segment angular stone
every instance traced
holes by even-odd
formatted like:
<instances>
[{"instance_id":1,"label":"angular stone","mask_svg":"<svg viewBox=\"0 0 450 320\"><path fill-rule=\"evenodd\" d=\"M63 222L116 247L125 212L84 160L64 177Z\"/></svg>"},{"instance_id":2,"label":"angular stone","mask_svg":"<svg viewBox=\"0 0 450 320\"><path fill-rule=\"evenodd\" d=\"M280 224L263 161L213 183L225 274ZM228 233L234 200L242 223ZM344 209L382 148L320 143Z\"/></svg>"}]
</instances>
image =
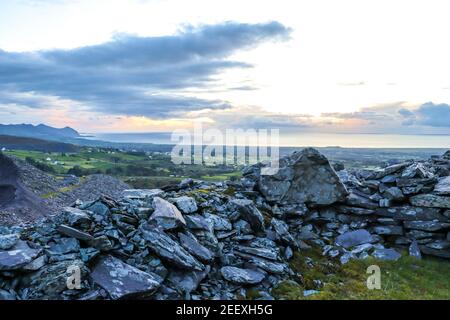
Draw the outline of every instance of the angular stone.
<instances>
[{"instance_id":1,"label":"angular stone","mask_svg":"<svg viewBox=\"0 0 450 320\"><path fill-rule=\"evenodd\" d=\"M442 220L443 218L441 214L440 216L439 209L433 208L419 207L405 206L400 207L381 208L376 211L376 214L382 216L392 218L396 220L408 220L412 221L417 220Z\"/></svg>"},{"instance_id":2,"label":"angular stone","mask_svg":"<svg viewBox=\"0 0 450 320\"><path fill-rule=\"evenodd\" d=\"M21 248L21 249L6 251L0 251L0 271L16 270L27 265L40 254L41 250L28 248Z\"/></svg>"},{"instance_id":3,"label":"angular stone","mask_svg":"<svg viewBox=\"0 0 450 320\"><path fill-rule=\"evenodd\" d=\"M236 246L235 250L243 253L256 256L275 261L279 259L279 251L273 248L259 248L243 246Z\"/></svg>"},{"instance_id":4,"label":"angular stone","mask_svg":"<svg viewBox=\"0 0 450 320\"><path fill-rule=\"evenodd\" d=\"M46 265L47 261L47 257L44 255L41 256L35 259L28 264L23 267L22 266L22 270L29 271L36 271L40 269Z\"/></svg>"},{"instance_id":5,"label":"angular stone","mask_svg":"<svg viewBox=\"0 0 450 320\"><path fill-rule=\"evenodd\" d=\"M220 269L220 272L224 279L231 282L239 284L257 284L261 282L265 278L264 274L258 271L249 269L245 269L229 266L225 266Z\"/></svg>"},{"instance_id":6,"label":"angular stone","mask_svg":"<svg viewBox=\"0 0 450 320\"><path fill-rule=\"evenodd\" d=\"M175 199L175 203L178 208L182 213L186 214L190 214L195 212L199 209L198 208L197 204L194 198L186 196L182 196Z\"/></svg>"},{"instance_id":7,"label":"angular stone","mask_svg":"<svg viewBox=\"0 0 450 320\"><path fill-rule=\"evenodd\" d=\"M271 222L271 224L273 227L276 233L280 238L282 240L289 245L297 249L298 245L298 244L294 237L290 234L288 225L283 221L273 218Z\"/></svg>"},{"instance_id":8,"label":"angular stone","mask_svg":"<svg viewBox=\"0 0 450 320\"><path fill-rule=\"evenodd\" d=\"M397 179L396 183L398 187L414 187L420 185L424 186L432 184L436 182L437 180L436 178L416 179L402 178L398 178L400 179Z\"/></svg>"},{"instance_id":9,"label":"angular stone","mask_svg":"<svg viewBox=\"0 0 450 320\"><path fill-rule=\"evenodd\" d=\"M376 173L374 179L378 180L383 178L388 175L395 173L408 166L411 163L406 162L405 163L401 163L386 167L383 170Z\"/></svg>"},{"instance_id":10,"label":"angular stone","mask_svg":"<svg viewBox=\"0 0 450 320\"><path fill-rule=\"evenodd\" d=\"M206 277L210 271L210 267L208 265L204 271L197 271L183 272L175 270L170 273L167 279L171 284L180 291L186 294L190 294L191 292L196 290L199 285Z\"/></svg>"},{"instance_id":11,"label":"angular stone","mask_svg":"<svg viewBox=\"0 0 450 320\"><path fill-rule=\"evenodd\" d=\"M375 213L375 210L371 209L367 209L363 208L340 205L335 208L339 211L339 212L349 214L360 215L364 216L365 215L371 215Z\"/></svg>"},{"instance_id":12,"label":"angular stone","mask_svg":"<svg viewBox=\"0 0 450 320\"><path fill-rule=\"evenodd\" d=\"M0 301L12 301L16 300L16 295L11 293L11 292L4 290L0 289Z\"/></svg>"},{"instance_id":13,"label":"angular stone","mask_svg":"<svg viewBox=\"0 0 450 320\"><path fill-rule=\"evenodd\" d=\"M86 267L82 261L78 260L69 260L65 261L48 264L34 273L30 276L29 293L26 299L35 300L59 300L63 299L62 294L63 292L68 290L67 285L69 276L74 275L73 269L79 271L80 280L85 281L89 270Z\"/></svg>"},{"instance_id":14,"label":"angular stone","mask_svg":"<svg viewBox=\"0 0 450 320\"><path fill-rule=\"evenodd\" d=\"M109 238L105 235L102 235L102 236L95 238L91 243L92 247L93 247L98 250L103 251L108 251L112 250L113 246L113 244Z\"/></svg>"},{"instance_id":15,"label":"angular stone","mask_svg":"<svg viewBox=\"0 0 450 320\"><path fill-rule=\"evenodd\" d=\"M400 226L376 226L378 227L374 227L373 230L376 234L383 235L403 235L403 228Z\"/></svg>"},{"instance_id":16,"label":"angular stone","mask_svg":"<svg viewBox=\"0 0 450 320\"><path fill-rule=\"evenodd\" d=\"M57 227L57 231L62 234L66 236L74 238L83 241L90 241L94 240L94 237L87 233L81 231L77 229L64 225L60 225Z\"/></svg>"},{"instance_id":17,"label":"angular stone","mask_svg":"<svg viewBox=\"0 0 450 320\"><path fill-rule=\"evenodd\" d=\"M426 255L429 255L447 259L450 259L450 250L443 250L435 249L428 247L425 245L421 245L420 248L421 252Z\"/></svg>"},{"instance_id":18,"label":"angular stone","mask_svg":"<svg viewBox=\"0 0 450 320\"><path fill-rule=\"evenodd\" d=\"M427 247L438 250L445 250L450 248L450 242L445 240L439 240L437 241L436 241L426 244Z\"/></svg>"},{"instance_id":19,"label":"angular stone","mask_svg":"<svg viewBox=\"0 0 450 320\"><path fill-rule=\"evenodd\" d=\"M142 232L144 238L147 242L148 247L157 255L161 258L166 260L180 268L191 270L198 270L200 271L204 269L204 266L182 247L161 230L155 229L149 229L147 225L147 227L141 227L140 229Z\"/></svg>"},{"instance_id":20,"label":"angular stone","mask_svg":"<svg viewBox=\"0 0 450 320\"><path fill-rule=\"evenodd\" d=\"M408 229L412 229L426 231L433 232L437 231L450 229L450 223L446 223L437 221L405 221L404 223L404 227Z\"/></svg>"},{"instance_id":21,"label":"angular stone","mask_svg":"<svg viewBox=\"0 0 450 320\"><path fill-rule=\"evenodd\" d=\"M92 269L91 277L94 282L108 292L109 296L113 299L140 298L150 297L159 287L163 280L160 276L152 273L146 273L111 256L107 256L101 258Z\"/></svg>"},{"instance_id":22,"label":"angular stone","mask_svg":"<svg viewBox=\"0 0 450 320\"><path fill-rule=\"evenodd\" d=\"M128 190L124 190L122 194L125 198L131 199L135 199L144 200L144 199L153 197L158 196L164 193L164 191L159 189L130 189Z\"/></svg>"},{"instance_id":23,"label":"angular stone","mask_svg":"<svg viewBox=\"0 0 450 320\"><path fill-rule=\"evenodd\" d=\"M450 195L450 175L439 180L439 182L435 185L434 192L435 194L440 195Z\"/></svg>"},{"instance_id":24,"label":"angular stone","mask_svg":"<svg viewBox=\"0 0 450 320\"><path fill-rule=\"evenodd\" d=\"M393 249L376 249L372 254L373 257L380 260L395 261L401 258L401 254L395 250Z\"/></svg>"},{"instance_id":25,"label":"angular stone","mask_svg":"<svg viewBox=\"0 0 450 320\"><path fill-rule=\"evenodd\" d=\"M384 191L383 196L388 199L394 201L402 201L404 198L404 196L400 188L396 187L391 187Z\"/></svg>"},{"instance_id":26,"label":"angular stone","mask_svg":"<svg viewBox=\"0 0 450 320\"><path fill-rule=\"evenodd\" d=\"M155 210L151 217L150 216L150 221L153 220L157 222L158 226L160 226L166 230L171 229L178 228L178 227L186 225L186 222L183 216L176 206L165 200L156 196L153 200L153 203Z\"/></svg>"},{"instance_id":27,"label":"angular stone","mask_svg":"<svg viewBox=\"0 0 450 320\"><path fill-rule=\"evenodd\" d=\"M350 192L345 201L347 205L355 207L359 207L369 209L376 209L378 206L378 204L365 197L364 197L353 192Z\"/></svg>"},{"instance_id":28,"label":"angular stone","mask_svg":"<svg viewBox=\"0 0 450 320\"><path fill-rule=\"evenodd\" d=\"M6 235L0 235L0 250L6 250L10 249L16 245L18 243L19 239L19 235L17 234L10 234Z\"/></svg>"},{"instance_id":29,"label":"angular stone","mask_svg":"<svg viewBox=\"0 0 450 320\"><path fill-rule=\"evenodd\" d=\"M405 234L409 238L416 239L420 239L431 238L436 234L432 233L418 230L411 230Z\"/></svg>"},{"instance_id":30,"label":"angular stone","mask_svg":"<svg viewBox=\"0 0 450 320\"><path fill-rule=\"evenodd\" d=\"M55 244L51 245L49 249L47 249L47 253L51 255L60 255L69 253L74 252L78 252L80 249L80 245L78 240L74 238L60 238Z\"/></svg>"},{"instance_id":31,"label":"angular stone","mask_svg":"<svg viewBox=\"0 0 450 320\"><path fill-rule=\"evenodd\" d=\"M417 241L414 240L409 247L409 255L418 259L420 259L422 258L420 249L418 244Z\"/></svg>"},{"instance_id":32,"label":"angular stone","mask_svg":"<svg viewBox=\"0 0 450 320\"><path fill-rule=\"evenodd\" d=\"M199 215L187 215L185 218L187 225L188 228L194 230L199 230L210 231L210 226L207 220L203 217Z\"/></svg>"},{"instance_id":33,"label":"angular stone","mask_svg":"<svg viewBox=\"0 0 450 320\"><path fill-rule=\"evenodd\" d=\"M279 168L276 173L267 175L259 174L258 188L266 200L281 203L308 203L318 205L327 205L344 200L348 193L346 188L339 178L326 157L319 153L316 149L310 148L306 148L301 151L292 154L279 160ZM263 172L268 167L262 167L259 172Z\"/></svg>"},{"instance_id":34,"label":"angular stone","mask_svg":"<svg viewBox=\"0 0 450 320\"><path fill-rule=\"evenodd\" d=\"M67 207L63 209L63 214L69 226L76 227L82 227L84 228L89 226L91 222L91 220L87 212L84 211L77 208Z\"/></svg>"},{"instance_id":35,"label":"angular stone","mask_svg":"<svg viewBox=\"0 0 450 320\"><path fill-rule=\"evenodd\" d=\"M335 241L336 244L345 248L348 248L367 243L372 243L374 240L373 236L366 230L365 229L361 229L359 230L347 232L343 234L338 236Z\"/></svg>"},{"instance_id":36,"label":"angular stone","mask_svg":"<svg viewBox=\"0 0 450 320\"><path fill-rule=\"evenodd\" d=\"M381 183L390 184L395 183L395 182L397 178L397 176L395 175L388 175L386 176L381 179Z\"/></svg>"},{"instance_id":37,"label":"angular stone","mask_svg":"<svg viewBox=\"0 0 450 320\"><path fill-rule=\"evenodd\" d=\"M244 199L234 199L230 202L235 206L236 206L243 219L247 221L255 232L260 232L264 230L264 220L262 215L260 211L256 207L253 201Z\"/></svg>"},{"instance_id":38,"label":"angular stone","mask_svg":"<svg viewBox=\"0 0 450 320\"><path fill-rule=\"evenodd\" d=\"M423 207L444 208L450 208L450 197L434 195L430 194L419 194L421 195L417 195L410 198L410 203L414 206Z\"/></svg>"},{"instance_id":39,"label":"angular stone","mask_svg":"<svg viewBox=\"0 0 450 320\"><path fill-rule=\"evenodd\" d=\"M286 274L289 272L289 268L288 264L271 261L268 260L255 257L251 257L250 259L249 257L248 263L260 269L272 274L279 274L281 275Z\"/></svg>"},{"instance_id":40,"label":"angular stone","mask_svg":"<svg viewBox=\"0 0 450 320\"><path fill-rule=\"evenodd\" d=\"M217 215L213 214L206 213L205 216L206 220L212 228L213 230L218 231L231 231L232 229L232 225L229 220L228 220Z\"/></svg>"},{"instance_id":41,"label":"angular stone","mask_svg":"<svg viewBox=\"0 0 450 320\"><path fill-rule=\"evenodd\" d=\"M181 233L178 234L180 241L181 245L191 254L195 257L202 261L208 262L212 260L214 257L210 250L209 250L198 242L198 240L193 236L191 236Z\"/></svg>"}]
</instances>

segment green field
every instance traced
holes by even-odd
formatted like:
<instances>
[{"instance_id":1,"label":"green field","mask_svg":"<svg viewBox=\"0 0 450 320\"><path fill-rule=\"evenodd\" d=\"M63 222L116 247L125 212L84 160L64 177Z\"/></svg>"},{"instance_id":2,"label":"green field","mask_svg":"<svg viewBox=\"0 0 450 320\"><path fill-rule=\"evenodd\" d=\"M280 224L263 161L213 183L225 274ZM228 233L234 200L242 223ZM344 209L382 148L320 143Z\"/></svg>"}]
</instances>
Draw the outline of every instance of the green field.
<instances>
[{"instance_id":1,"label":"green field","mask_svg":"<svg viewBox=\"0 0 450 320\"><path fill-rule=\"evenodd\" d=\"M79 176L100 173L112 175L120 178L135 187L142 188L150 188L159 187L178 182L185 178L191 178L214 182L238 178L240 175L240 169L228 166L175 165L171 161L170 155L162 153L127 152L123 151L97 148L83 148L80 152L74 153L48 153L32 151L12 150L4 153L15 156L30 163L51 174L73 174Z\"/></svg>"}]
</instances>

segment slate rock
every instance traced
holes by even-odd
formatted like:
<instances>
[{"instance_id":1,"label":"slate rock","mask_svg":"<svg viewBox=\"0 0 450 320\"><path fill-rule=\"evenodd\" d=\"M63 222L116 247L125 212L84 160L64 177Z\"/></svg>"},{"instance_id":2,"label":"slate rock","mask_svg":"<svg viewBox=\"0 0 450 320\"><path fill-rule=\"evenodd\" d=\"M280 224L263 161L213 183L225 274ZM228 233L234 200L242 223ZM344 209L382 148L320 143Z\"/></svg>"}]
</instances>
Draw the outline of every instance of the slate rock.
<instances>
[{"instance_id":1,"label":"slate rock","mask_svg":"<svg viewBox=\"0 0 450 320\"><path fill-rule=\"evenodd\" d=\"M17 234L10 234L6 235L0 235L0 250L6 250L10 249L16 245L18 243L19 239L19 235Z\"/></svg>"},{"instance_id":2,"label":"slate rock","mask_svg":"<svg viewBox=\"0 0 450 320\"><path fill-rule=\"evenodd\" d=\"M203 264L201 263L182 247L165 233L161 230L147 227L144 226L140 228L144 238L147 242L148 247L157 255L161 258L171 263L180 268L191 270L197 270L202 271L204 268Z\"/></svg>"},{"instance_id":3,"label":"slate rock","mask_svg":"<svg viewBox=\"0 0 450 320\"><path fill-rule=\"evenodd\" d=\"M345 248L349 248L355 246L367 243L372 243L374 240L373 236L366 230L365 229L361 229L359 230L347 232L343 234L338 236L335 241L336 245L338 245Z\"/></svg>"},{"instance_id":4,"label":"slate rock","mask_svg":"<svg viewBox=\"0 0 450 320\"><path fill-rule=\"evenodd\" d=\"M59 300L63 299L63 292L67 291L68 277L74 274L68 271L76 269L80 271L80 281L86 280L89 271L85 265L81 260L76 259L74 260L68 260L47 265L30 275L30 282L28 285L29 291L27 299L34 300L41 300L45 299L54 300Z\"/></svg>"},{"instance_id":5,"label":"slate rock","mask_svg":"<svg viewBox=\"0 0 450 320\"><path fill-rule=\"evenodd\" d=\"M8 291L0 289L0 301L12 301L17 300L16 295Z\"/></svg>"},{"instance_id":6,"label":"slate rock","mask_svg":"<svg viewBox=\"0 0 450 320\"><path fill-rule=\"evenodd\" d=\"M276 233L280 238L282 240L289 245L295 247L293 248L298 248L298 244L294 237L290 234L288 225L283 221L273 218L271 222L271 224L273 227Z\"/></svg>"},{"instance_id":7,"label":"slate rock","mask_svg":"<svg viewBox=\"0 0 450 320\"><path fill-rule=\"evenodd\" d=\"M178 234L180 240L180 244L191 254L195 257L202 261L208 262L212 260L214 257L210 250L209 250L198 242L198 241L194 236L181 233Z\"/></svg>"},{"instance_id":8,"label":"slate rock","mask_svg":"<svg viewBox=\"0 0 450 320\"><path fill-rule=\"evenodd\" d=\"M437 221L436 220L434 221L405 221L404 223L404 227L408 229L420 230L425 231L433 232L437 231L450 229L450 223L446 223Z\"/></svg>"},{"instance_id":9,"label":"slate rock","mask_svg":"<svg viewBox=\"0 0 450 320\"><path fill-rule=\"evenodd\" d=\"M411 197L410 200L409 198L411 204L414 206L422 207L443 208L450 208L450 197L434 195L432 194L422 194Z\"/></svg>"},{"instance_id":10,"label":"slate rock","mask_svg":"<svg viewBox=\"0 0 450 320\"><path fill-rule=\"evenodd\" d=\"M190 214L195 212L199 209L198 208L197 204L194 198L186 196L182 196L175 199L174 200L176 205L181 212L185 214Z\"/></svg>"},{"instance_id":11,"label":"slate rock","mask_svg":"<svg viewBox=\"0 0 450 320\"><path fill-rule=\"evenodd\" d=\"M225 280L238 284L257 284L261 282L265 278L265 274L261 272L255 270L249 269L245 269L229 266L225 266L220 269L221 274Z\"/></svg>"},{"instance_id":12,"label":"slate rock","mask_svg":"<svg viewBox=\"0 0 450 320\"><path fill-rule=\"evenodd\" d=\"M422 257L421 252L418 244L416 240L414 240L409 247L409 256L416 257L414 258L421 259Z\"/></svg>"},{"instance_id":13,"label":"slate rock","mask_svg":"<svg viewBox=\"0 0 450 320\"><path fill-rule=\"evenodd\" d=\"M206 219L203 216L199 215L188 215L184 217L188 228L194 230L199 230L210 231L210 225Z\"/></svg>"},{"instance_id":14,"label":"slate rock","mask_svg":"<svg viewBox=\"0 0 450 320\"><path fill-rule=\"evenodd\" d=\"M234 199L230 202L237 208L243 219L247 221L255 232L260 232L264 230L264 220L262 215L260 211L256 207L253 201L244 199Z\"/></svg>"},{"instance_id":15,"label":"slate rock","mask_svg":"<svg viewBox=\"0 0 450 320\"><path fill-rule=\"evenodd\" d=\"M45 266L47 262L47 258L46 255L43 255L35 259L28 264L23 267L22 266L22 270L29 271L36 271L40 269Z\"/></svg>"},{"instance_id":16,"label":"slate rock","mask_svg":"<svg viewBox=\"0 0 450 320\"><path fill-rule=\"evenodd\" d=\"M226 219L214 214L207 213L206 212L205 217L206 220L213 230L218 231L231 231L233 227L229 220Z\"/></svg>"},{"instance_id":17,"label":"slate rock","mask_svg":"<svg viewBox=\"0 0 450 320\"><path fill-rule=\"evenodd\" d=\"M80 244L78 240L74 238L60 238L62 239L58 239L56 243L50 246L50 248L46 250L49 255L60 255L74 252L78 252L80 249Z\"/></svg>"},{"instance_id":18,"label":"slate rock","mask_svg":"<svg viewBox=\"0 0 450 320\"><path fill-rule=\"evenodd\" d=\"M41 250L28 248L23 248L14 250L6 251L0 251L0 271L16 270L27 265L40 254Z\"/></svg>"},{"instance_id":19,"label":"slate rock","mask_svg":"<svg viewBox=\"0 0 450 320\"><path fill-rule=\"evenodd\" d=\"M88 213L84 211L77 208L67 207L63 209L63 214L66 220L68 225L74 227L80 227L85 228L89 227L90 223L91 223L91 219Z\"/></svg>"},{"instance_id":20,"label":"slate rock","mask_svg":"<svg viewBox=\"0 0 450 320\"><path fill-rule=\"evenodd\" d=\"M270 248L268 247L264 248L260 248L245 246L237 246L236 245L235 250L243 253L260 257L275 261L279 259L279 250L276 248Z\"/></svg>"},{"instance_id":21,"label":"slate rock","mask_svg":"<svg viewBox=\"0 0 450 320\"><path fill-rule=\"evenodd\" d=\"M127 190L124 190L122 194L124 198L133 199L144 200L144 199L153 197L158 196L164 193L164 191L159 189L131 189Z\"/></svg>"},{"instance_id":22,"label":"slate rock","mask_svg":"<svg viewBox=\"0 0 450 320\"><path fill-rule=\"evenodd\" d=\"M90 241L94 240L94 237L87 233L71 227L64 225L60 225L57 227L57 231L62 234L68 237L70 237L83 241Z\"/></svg>"},{"instance_id":23,"label":"slate rock","mask_svg":"<svg viewBox=\"0 0 450 320\"><path fill-rule=\"evenodd\" d=\"M174 287L183 293L188 294L196 290L200 284L207 276L211 270L210 266L206 266L205 271L199 271L183 272L178 270L174 270L168 275L167 280Z\"/></svg>"},{"instance_id":24,"label":"slate rock","mask_svg":"<svg viewBox=\"0 0 450 320\"><path fill-rule=\"evenodd\" d=\"M279 170L274 174L259 174L258 188L264 197L269 201L281 203L307 203L319 205L327 205L344 200L348 193L346 188L339 178L326 157L319 153L316 149L310 148L306 148L299 152L295 152L279 160ZM262 167L258 170L261 172L267 167Z\"/></svg>"},{"instance_id":25,"label":"slate rock","mask_svg":"<svg viewBox=\"0 0 450 320\"><path fill-rule=\"evenodd\" d=\"M437 194L438 195L450 195L450 176L448 176L439 180L439 181L435 186L433 193Z\"/></svg>"},{"instance_id":26,"label":"slate rock","mask_svg":"<svg viewBox=\"0 0 450 320\"><path fill-rule=\"evenodd\" d=\"M156 196L153 200L153 205L155 209L154 213L152 215L149 220L150 221L154 220L159 226L166 230L173 229L186 225L186 222L183 216L176 206L165 200Z\"/></svg>"},{"instance_id":27,"label":"slate rock","mask_svg":"<svg viewBox=\"0 0 450 320\"><path fill-rule=\"evenodd\" d=\"M143 298L151 296L158 288L164 280L156 274L144 272L132 266L127 264L116 258L111 256L105 256L100 259L93 268L90 276L94 282L108 292L109 295L113 300L131 298Z\"/></svg>"},{"instance_id":28,"label":"slate rock","mask_svg":"<svg viewBox=\"0 0 450 320\"><path fill-rule=\"evenodd\" d=\"M248 259L248 263L259 269L266 271L267 273L283 275L287 274L289 271L289 267L288 265L284 263L276 262L260 258L255 257L251 257Z\"/></svg>"},{"instance_id":29,"label":"slate rock","mask_svg":"<svg viewBox=\"0 0 450 320\"><path fill-rule=\"evenodd\" d=\"M372 254L373 257L380 260L393 261L400 259L401 255L400 253L393 249L376 249Z\"/></svg>"},{"instance_id":30,"label":"slate rock","mask_svg":"<svg viewBox=\"0 0 450 320\"><path fill-rule=\"evenodd\" d=\"M403 228L400 226L377 226L373 228L373 230L376 234L383 235L403 235Z\"/></svg>"},{"instance_id":31,"label":"slate rock","mask_svg":"<svg viewBox=\"0 0 450 320\"><path fill-rule=\"evenodd\" d=\"M434 249L429 247L425 245L420 245L420 249L423 254L428 255L446 259L450 259L450 250L446 250Z\"/></svg>"}]
</instances>

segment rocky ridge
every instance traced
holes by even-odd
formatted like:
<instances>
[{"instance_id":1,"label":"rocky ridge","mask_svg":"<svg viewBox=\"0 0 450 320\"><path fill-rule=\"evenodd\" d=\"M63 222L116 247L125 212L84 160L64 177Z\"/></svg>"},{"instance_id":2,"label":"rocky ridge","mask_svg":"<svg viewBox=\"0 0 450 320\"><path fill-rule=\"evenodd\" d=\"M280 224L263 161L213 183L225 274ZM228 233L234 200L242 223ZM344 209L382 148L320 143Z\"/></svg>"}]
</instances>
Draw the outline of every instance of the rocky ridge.
<instances>
[{"instance_id":1,"label":"rocky ridge","mask_svg":"<svg viewBox=\"0 0 450 320\"><path fill-rule=\"evenodd\" d=\"M92 201L77 201L73 207L67 207L57 218L28 227L0 228L0 298L7 299L187 299L226 299L249 298L250 291L261 299L272 299L271 289L284 280L302 281L302 275L294 272L289 265L294 252L317 246L332 262L345 264L351 259L363 259L369 256L393 261L405 253L420 258L422 254L450 259L450 191L449 187L450 153L421 162L410 161L393 165L377 171L355 170L335 171L324 156L314 149L308 148L280 160L280 171L272 176L263 175L265 165L259 164L245 169L241 182L205 183L189 179L163 190L127 190L119 200L104 196ZM68 289L67 282L72 270L77 270L81 280L79 288Z\"/></svg>"}]
</instances>

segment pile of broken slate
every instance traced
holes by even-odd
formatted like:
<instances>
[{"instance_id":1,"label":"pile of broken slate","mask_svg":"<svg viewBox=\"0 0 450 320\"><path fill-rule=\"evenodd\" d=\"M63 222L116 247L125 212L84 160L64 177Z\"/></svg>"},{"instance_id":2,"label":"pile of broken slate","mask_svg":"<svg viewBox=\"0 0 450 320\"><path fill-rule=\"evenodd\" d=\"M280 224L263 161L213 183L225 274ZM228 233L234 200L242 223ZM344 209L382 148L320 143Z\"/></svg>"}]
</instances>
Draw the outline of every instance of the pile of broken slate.
<instances>
[{"instance_id":1,"label":"pile of broken slate","mask_svg":"<svg viewBox=\"0 0 450 320\"><path fill-rule=\"evenodd\" d=\"M245 168L240 182L206 183L189 179L163 190L127 190L119 200L104 197L88 202L79 201L56 216L31 226L0 227L0 299L71 299L84 300L107 299L243 299L256 296L260 299L272 299L271 289L284 280L301 281L301 276L290 268L289 263L295 253L317 246L332 262L345 264L351 259L362 259L372 256L379 259L395 260L407 254L420 258L422 254L450 259L450 151L427 161L408 161L377 170L347 170L338 165L335 169L326 158L315 149L308 148L280 159L278 170L271 171L267 164L259 164ZM73 281L78 275L80 282Z\"/></svg>"}]
</instances>

